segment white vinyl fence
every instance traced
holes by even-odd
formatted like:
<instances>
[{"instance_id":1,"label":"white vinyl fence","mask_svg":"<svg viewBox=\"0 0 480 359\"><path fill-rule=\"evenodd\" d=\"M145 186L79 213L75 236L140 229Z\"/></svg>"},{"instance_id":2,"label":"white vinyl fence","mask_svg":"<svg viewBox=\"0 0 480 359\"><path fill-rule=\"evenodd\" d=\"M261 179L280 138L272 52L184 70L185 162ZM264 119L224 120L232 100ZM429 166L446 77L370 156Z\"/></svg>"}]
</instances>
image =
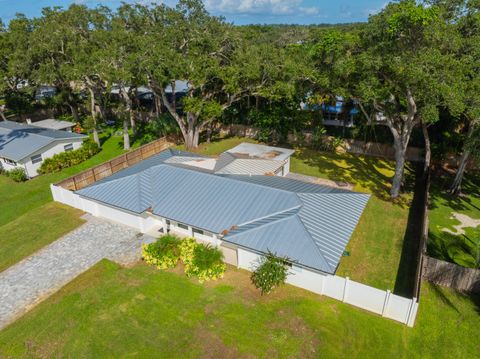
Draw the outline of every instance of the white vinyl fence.
<instances>
[{"instance_id":1,"label":"white vinyl fence","mask_svg":"<svg viewBox=\"0 0 480 359\"><path fill-rule=\"evenodd\" d=\"M413 328L419 304L415 298L409 299L391 293L389 290L385 291L359 283L343 277L333 275L323 274L293 265L289 275L287 279L287 283L303 288L316 293L330 297L385 317L405 324ZM260 263L261 255L253 253L244 249L238 249L238 267L252 271Z\"/></svg>"},{"instance_id":2,"label":"white vinyl fence","mask_svg":"<svg viewBox=\"0 0 480 359\"><path fill-rule=\"evenodd\" d=\"M417 298L409 299L393 294L389 291L380 290L342 277L320 273L293 265L287 279L287 283L313 292L318 294L327 296L402 323L413 327L418 308ZM91 214L117 221L135 228L142 232L147 232L156 222L147 216L130 213L82 198L77 194L59 186L51 185L51 189L54 200L82 210ZM242 248L237 248L238 267L251 271L260 263L261 255Z\"/></svg>"}]
</instances>

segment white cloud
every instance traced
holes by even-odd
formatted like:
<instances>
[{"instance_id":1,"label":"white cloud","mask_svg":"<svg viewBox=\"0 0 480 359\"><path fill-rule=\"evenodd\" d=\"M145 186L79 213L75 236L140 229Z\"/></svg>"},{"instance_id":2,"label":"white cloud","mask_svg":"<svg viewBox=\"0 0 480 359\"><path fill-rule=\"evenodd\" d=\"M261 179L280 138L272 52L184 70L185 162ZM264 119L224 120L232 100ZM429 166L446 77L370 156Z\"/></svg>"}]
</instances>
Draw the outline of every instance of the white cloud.
<instances>
[{"instance_id":1,"label":"white cloud","mask_svg":"<svg viewBox=\"0 0 480 359\"><path fill-rule=\"evenodd\" d=\"M205 0L205 4L208 10L215 13L227 14L270 15L276 16L281 15L317 15L319 12L319 8L315 7L302 7L303 0Z\"/></svg>"}]
</instances>

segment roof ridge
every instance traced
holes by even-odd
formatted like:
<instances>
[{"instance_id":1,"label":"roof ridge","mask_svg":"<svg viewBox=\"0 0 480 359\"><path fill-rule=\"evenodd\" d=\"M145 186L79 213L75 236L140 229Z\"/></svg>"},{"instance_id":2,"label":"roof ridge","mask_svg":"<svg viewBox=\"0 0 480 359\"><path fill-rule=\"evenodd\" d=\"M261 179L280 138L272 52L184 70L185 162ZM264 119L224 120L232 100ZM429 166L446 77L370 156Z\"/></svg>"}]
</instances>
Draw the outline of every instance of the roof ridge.
<instances>
[{"instance_id":1,"label":"roof ridge","mask_svg":"<svg viewBox=\"0 0 480 359\"><path fill-rule=\"evenodd\" d=\"M237 227L246 226L246 225L254 223L274 216L277 215L298 209L301 207L301 204L283 210L272 213L265 216L259 217L253 220L242 223L238 225L237 226ZM300 198L299 201L301 202Z\"/></svg>"},{"instance_id":2,"label":"roof ridge","mask_svg":"<svg viewBox=\"0 0 480 359\"><path fill-rule=\"evenodd\" d=\"M328 267L332 273L334 270L331 266L328 260L327 260L315 241L311 233L309 232L301 218L297 215L299 214L295 214L296 219L299 221L303 229L308 235L309 238L313 244L314 248L318 251L317 252Z\"/></svg>"}]
</instances>

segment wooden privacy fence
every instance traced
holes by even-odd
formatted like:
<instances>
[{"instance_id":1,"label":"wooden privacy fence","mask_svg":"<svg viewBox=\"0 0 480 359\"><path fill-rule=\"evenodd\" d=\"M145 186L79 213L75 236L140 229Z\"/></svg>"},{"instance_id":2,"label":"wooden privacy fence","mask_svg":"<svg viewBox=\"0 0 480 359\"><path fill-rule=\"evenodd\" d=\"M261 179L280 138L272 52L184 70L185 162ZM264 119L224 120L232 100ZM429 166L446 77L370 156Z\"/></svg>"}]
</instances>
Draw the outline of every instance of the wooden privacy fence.
<instances>
[{"instance_id":1,"label":"wooden privacy fence","mask_svg":"<svg viewBox=\"0 0 480 359\"><path fill-rule=\"evenodd\" d=\"M424 255L423 275L425 279L436 284L449 287L464 292L480 293L480 269L465 268L456 264L437 259Z\"/></svg>"},{"instance_id":2,"label":"wooden privacy fence","mask_svg":"<svg viewBox=\"0 0 480 359\"><path fill-rule=\"evenodd\" d=\"M164 137L163 137L124 154L114 158L110 161L106 162L68 178L56 184L56 185L71 191L79 190L87 186L113 174L121 170L129 167L166 149L173 145Z\"/></svg>"},{"instance_id":3,"label":"wooden privacy fence","mask_svg":"<svg viewBox=\"0 0 480 359\"><path fill-rule=\"evenodd\" d=\"M349 139L345 139L343 143L345 150L350 153L391 159L395 159L395 152L392 145L374 142L366 142L358 140ZM259 129L249 126L236 124L222 126L218 130L221 135L227 135L254 138L259 134ZM413 147L408 147L406 155L407 160L420 162L424 160L423 151L421 148ZM311 144L313 137L313 133L309 131L302 131L304 143L307 145ZM288 142L291 144L295 144L299 139L291 132L288 136ZM329 136L323 136L327 139Z\"/></svg>"}]
</instances>

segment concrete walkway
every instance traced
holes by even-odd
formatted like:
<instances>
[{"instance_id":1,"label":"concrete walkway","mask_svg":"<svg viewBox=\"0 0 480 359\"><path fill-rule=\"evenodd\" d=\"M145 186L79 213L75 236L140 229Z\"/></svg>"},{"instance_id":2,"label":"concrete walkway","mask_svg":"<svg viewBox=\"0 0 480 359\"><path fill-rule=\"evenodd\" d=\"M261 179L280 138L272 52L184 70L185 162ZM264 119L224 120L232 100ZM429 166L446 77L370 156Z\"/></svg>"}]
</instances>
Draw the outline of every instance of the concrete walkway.
<instances>
[{"instance_id":1,"label":"concrete walkway","mask_svg":"<svg viewBox=\"0 0 480 359\"><path fill-rule=\"evenodd\" d=\"M142 241L151 242L153 238L140 235L132 228L120 224L86 215L87 223L47 246L38 252L0 273L0 329L12 322L34 306L104 258L110 259L122 264L127 265L140 259Z\"/></svg>"}]
</instances>

